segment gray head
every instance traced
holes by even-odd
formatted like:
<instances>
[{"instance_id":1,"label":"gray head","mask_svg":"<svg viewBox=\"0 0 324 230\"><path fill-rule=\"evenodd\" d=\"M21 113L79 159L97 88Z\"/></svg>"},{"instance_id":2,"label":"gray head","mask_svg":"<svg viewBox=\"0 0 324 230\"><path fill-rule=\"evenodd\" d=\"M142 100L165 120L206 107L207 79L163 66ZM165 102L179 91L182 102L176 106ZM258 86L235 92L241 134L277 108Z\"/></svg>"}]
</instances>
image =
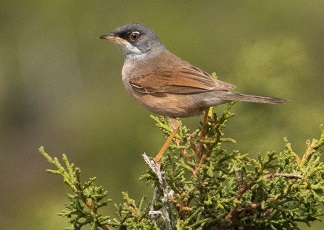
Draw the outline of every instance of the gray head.
<instances>
[{"instance_id":1,"label":"gray head","mask_svg":"<svg viewBox=\"0 0 324 230\"><path fill-rule=\"evenodd\" d=\"M155 56L165 49L164 45L160 41L157 35L150 29L143 24L136 23L126 24L122 26L115 29L114 31L107 35L103 35L98 38L106 39L110 40L117 44L122 51L124 55L125 60L143 59Z\"/></svg>"}]
</instances>

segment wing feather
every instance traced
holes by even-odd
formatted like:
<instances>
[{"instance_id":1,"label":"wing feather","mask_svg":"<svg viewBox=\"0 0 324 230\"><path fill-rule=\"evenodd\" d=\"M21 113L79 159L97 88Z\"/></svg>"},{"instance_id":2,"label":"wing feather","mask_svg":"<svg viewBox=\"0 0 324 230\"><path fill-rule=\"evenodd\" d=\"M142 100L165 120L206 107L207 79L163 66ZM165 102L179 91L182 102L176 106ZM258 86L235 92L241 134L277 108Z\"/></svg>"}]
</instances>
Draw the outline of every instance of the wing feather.
<instances>
[{"instance_id":1,"label":"wing feather","mask_svg":"<svg viewBox=\"0 0 324 230\"><path fill-rule=\"evenodd\" d=\"M207 73L195 67L191 66L189 67L185 67L174 69L171 71L163 70L157 71L134 78L132 78L129 82L132 87L134 91L141 93L158 95L163 96L163 94L195 94L204 92L208 91L221 90L229 90L234 88L236 86L215 79Z\"/></svg>"}]
</instances>

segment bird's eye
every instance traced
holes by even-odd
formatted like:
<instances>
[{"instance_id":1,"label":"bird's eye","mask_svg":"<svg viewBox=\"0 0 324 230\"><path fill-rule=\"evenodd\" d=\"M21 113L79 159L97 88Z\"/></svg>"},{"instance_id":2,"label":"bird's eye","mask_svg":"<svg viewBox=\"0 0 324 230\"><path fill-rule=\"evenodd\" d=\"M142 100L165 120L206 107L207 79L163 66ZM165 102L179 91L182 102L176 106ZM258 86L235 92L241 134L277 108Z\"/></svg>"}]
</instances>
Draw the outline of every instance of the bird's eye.
<instances>
[{"instance_id":1,"label":"bird's eye","mask_svg":"<svg viewBox=\"0 0 324 230\"><path fill-rule=\"evenodd\" d=\"M135 41L140 37L140 33L136 31L134 33L133 31L130 35L130 39L133 41Z\"/></svg>"}]
</instances>

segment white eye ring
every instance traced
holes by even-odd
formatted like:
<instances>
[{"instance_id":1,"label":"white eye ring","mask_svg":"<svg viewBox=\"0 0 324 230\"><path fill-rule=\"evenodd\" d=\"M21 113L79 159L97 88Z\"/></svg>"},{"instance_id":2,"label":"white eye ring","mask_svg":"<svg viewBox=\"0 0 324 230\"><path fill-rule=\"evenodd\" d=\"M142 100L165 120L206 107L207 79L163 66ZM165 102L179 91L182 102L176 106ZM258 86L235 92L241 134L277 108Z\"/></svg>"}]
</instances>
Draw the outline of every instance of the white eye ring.
<instances>
[{"instance_id":1,"label":"white eye ring","mask_svg":"<svg viewBox=\"0 0 324 230\"><path fill-rule=\"evenodd\" d=\"M135 31L131 33L130 36L129 36L132 41L136 41L140 36L140 33L137 31Z\"/></svg>"}]
</instances>

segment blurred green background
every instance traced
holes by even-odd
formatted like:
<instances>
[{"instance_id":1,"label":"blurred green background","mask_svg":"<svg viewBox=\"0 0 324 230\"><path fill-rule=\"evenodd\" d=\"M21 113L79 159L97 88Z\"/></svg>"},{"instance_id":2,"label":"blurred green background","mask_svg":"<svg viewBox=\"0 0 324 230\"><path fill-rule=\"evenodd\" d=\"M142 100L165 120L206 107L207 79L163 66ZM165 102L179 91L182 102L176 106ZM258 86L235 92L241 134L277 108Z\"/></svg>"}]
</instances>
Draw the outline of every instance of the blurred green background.
<instances>
[{"instance_id":1,"label":"blurred green background","mask_svg":"<svg viewBox=\"0 0 324 230\"><path fill-rule=\"evenodd\" d=\"M68 154L70 160L82 169L82 177L86 179L93 176L98 176L97 184L103 185L115 203L121 202L121 191L128 191L131 197L137 199L144 194L151 197L151 189L137 179L147 168L141 156L144 151L150 156L154 156L165 140L149 116L150 113L136 103L123 88L121 80L122 54L113 44L96 38L127 22L141 22L152 28L169 50L193 64L211 73L215 71L221 80L237 85L236 91L254 94L282 97L291 101L281 106L237 103L233 109L237 116L228 123L226 135L237 140L237 145L227 145L229 150L236 149L253 154L274 150L283 151L283 136L291 141L296 152L302 155L306 139L320 136L319 125L324 122L323 90L324 82L324 0L297 1L289 0L257 1L253 0L239 1L106 1L63 1L55 0L31 1L1 0L0 7L0 181L1 204L0 215L0 229L64 229L68 221L56 215L68 201L66 195L69 191L60 177L44 173L45 169L51 167L36 149L43 144L47 153L60 157L63 152ZM196 128L201 117L182 120L192 128ZM316 222L308 229L324 229L324 224ZM112 203L106 210L106 214L114 216L115 210ZM220 106L216 111L221 113L225 107Z\"/></svg>"}]
</instances>

